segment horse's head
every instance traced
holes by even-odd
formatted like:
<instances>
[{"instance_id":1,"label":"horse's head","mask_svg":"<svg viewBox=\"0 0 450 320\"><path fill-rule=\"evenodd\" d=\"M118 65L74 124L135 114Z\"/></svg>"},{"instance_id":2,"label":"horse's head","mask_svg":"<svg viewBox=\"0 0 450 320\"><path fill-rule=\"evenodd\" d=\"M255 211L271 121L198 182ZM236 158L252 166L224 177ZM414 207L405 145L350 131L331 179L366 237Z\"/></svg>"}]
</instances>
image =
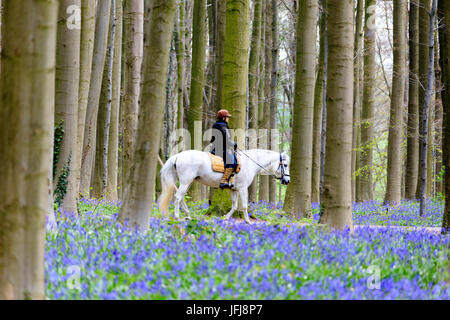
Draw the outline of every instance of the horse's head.
<instances>
[{"instance_id":1,"label":"horse's head","mask_svg":"<svg viewBox=\"0 0 450 320\"><path fill-rule=\"evenodd\" d=\"M277 174L280 178L282 184L287 185L288 185L290 181L289 164L290 160L289 157L286 152L282 152L280 156L280 162L279 166L277 170Z\"/></svg>"}]
</instances>

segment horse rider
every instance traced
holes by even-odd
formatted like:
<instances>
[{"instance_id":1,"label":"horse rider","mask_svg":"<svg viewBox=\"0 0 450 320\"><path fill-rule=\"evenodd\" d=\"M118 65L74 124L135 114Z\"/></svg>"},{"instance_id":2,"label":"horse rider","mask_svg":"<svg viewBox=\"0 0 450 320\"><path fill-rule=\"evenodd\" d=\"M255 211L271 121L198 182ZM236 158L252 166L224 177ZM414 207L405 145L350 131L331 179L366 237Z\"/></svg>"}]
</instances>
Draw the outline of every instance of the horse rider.
<instances>
[{"instance_id":1,"label":"horse rider","mask_svg":"<svg viewBox=\"0 0 450 320\"><path fill-rule=\"evenodd\" d=\"M224 161L225 170L222 178L220 182L220 188L231 188L234 186L229 184L229 180L233 172L237 167L237 159L235 153L237 147L237 143L232 140L230 129L228 126L228 122L231 115L227 110L223 109L217 112L217 121L213 124L212 129L213 129L211 141L212 145L211 149L211 153L222 157Z\"/></svg>"}]
</instances>

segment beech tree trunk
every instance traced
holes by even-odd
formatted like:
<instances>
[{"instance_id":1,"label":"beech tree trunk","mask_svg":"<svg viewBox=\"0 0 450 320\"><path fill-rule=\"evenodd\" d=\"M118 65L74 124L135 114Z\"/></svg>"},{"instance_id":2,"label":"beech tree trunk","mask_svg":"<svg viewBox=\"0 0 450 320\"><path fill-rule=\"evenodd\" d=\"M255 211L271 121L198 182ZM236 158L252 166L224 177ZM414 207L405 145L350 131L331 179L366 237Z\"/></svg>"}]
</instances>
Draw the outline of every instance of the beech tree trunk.
<instances>
[{"instance_id":1,"label":"beech tree trunk","mask_svg":"<svg viewBox=\"0 0 450 320\"><path fill-rule=\"evenodd\" d=\"M328 46L329 50L328 59L327 108L327 124L326 149L323 197L323 210L319 222L341 230L347 227L353 230L351 192L351 165L353 97L354 39L353 16L353 1L328 0L328 12L333 13L328 16Z\"/></svg>"},{"instance_id":2,"label":"beech tree trunk","mask_svg":"<svg viewBox=\"0 0 450 320\"><path fill-rule=\"evenodd\" d=\"M406 20L407 0L396 0L394 4L393 19L394 23L393 44L394 57L393 66L392 95L391 100L390 123L388 141L387 183L386 192L384 202L393 204L401 201L402 162L401 154L402 146L403 116L404 90L406 72L405 68L406 54Z\"/></svg>"},{"instance_id":3,"label":"beech tree trunk","mask_svg":"<svg viewBox=\"0 0 450 320\"><path fill-rule=\"evenodd\" d=\"M58 22L55 85L55 125L62 123L62 128L64 132L59 150L56 172L53 183L53 189L56 190L56 201L61 204L62 211L77 213L78 190L76 188L76 170L78 155L77 143L78 109L78 101L80 73L80 44L81 12L79 11L81 7L81 1L64 0L60 1Z\"/></svg>"},{"instance_id":4,"label":"beech tree trunk","mask_svg":"<svg viewBox=\"0 0 450 320\"><path fill-rule=\"evenodd\" d=\"M443 109L443 165L446 168L444 176L445 208L444 208L442 228L442 233L450 233L450 170L447 169L450 168L450 3L447 1L439 1L439 15L442 26L439 30L440 54L440 64L442 72L442 81L444 86L444 90L442 95Z\"/></svg>"},{"instance_id":5,"label":"beech tree trunk","mask_svg":"<svg viewBox=\"0 0 450 320\"><path fill-rule=\"evenodd\" d=\"M364 4L363 0L358 0L356 11L355 46L354 86L354 99L353 116L354 120L352 150L353 148L352 157L352 202L359 198L359 178L358 180L355 174L360 165L360 154L359 150L361 139L361 93L361 89L363 85L361 78L363 62L363 38Z\"/></svg>"},{"instance_id":6,"label":"beech tree trunk","mask_svg":"<svg viewBox=\"0 0 450 320\"><path fill-rule=\"evenodd\" d=\"M127 223L128 227L144 230L149 229L149 221L154 197L157 159L160 145L165 102L165 89L167 78L171 41L174 25L174 20L177 0L154 0L154 4L149 28L145 28L148 39L148 48L144 53L144 63L145 69L142 90L142 102L139 112L139 119L136 144L130 173L126 182L125 197L119 215L119 221Z\"/></svg>"},{"instance_id":7,"label":"beech tree trunk","mask_svg":"<svg viewBox=\"0 0 450 320\"><path fill-rule=\"evenodd\" d=\"M357 201L360 202L373 199L373 185L372 176L373 154L373 146L371 145L373 138L373 120L375 104L376 76L376 64L375 60L376 36L376 0L366 0L365 5L365 21L364 54L364 82L362 108L361 123L361 144L360 165L359 172L357 176L357 182L359 187Z\"/></svg>"},{"instance_id":8,"label":"beech tree trunk","mask_svg":"<svg viewBox=\"0 0 450 320\"><path fill-rule=\"evenodd\" d=\"M139 101L140 90L141 72L143 54L144 20L144 0L132 0L130 1L125 1L124 31L125 51L126 62L124 65L124 96L122 108L123 110L123 154L122 181L126 181L132 162L138 119ZM124 191L123 186L121 192L123 199Z\"/></svg>"},{"instance_id":9,"label":"beech tree trunk","mask_svg":"<svg viewBox=\"0 0 450 320\"><path fill-rule=\"evenodd\" d=\"M291 166L291 181L287 188L285 199L284 210L290 214L298 217L303 216L308 218L312 216L311 207L311 179L313 139L314 96L315 74L316 52L316 21L318 13L318 4L317 0L309 0L300 2L297 35L296 78L293 123Z\"/></svg>"},{"instance_id":10,"label":"beech tree trunk","mask_svg":"<svg viewBox=\"0 0 450 320\"><path fill-rule=\"evenodd\" d=\"M409 22L409 88L408 111L407 138L407 156L406 165L405 188L405 198L411 200L415 199L417 187L418 177L419 151L418 128L419 100L419 84L418 80L419 68L419 9L415 1L410 1Z\"/></svg>"},{"instance_id":11,"label":"beech tree trunk","mask_svg":"<svg viewBox=\"0 0 450 320\"><path fill-rule=\"evenodd\" d=\"M2 19L2 54L1 58L2 74L0 81L0 117L0 177L0 299L45 299L45 277L44 273L46 212L48 212L52 165L55 93L56 44L58 12L58 0L41 1L5 1Z\"/></svg>"},{"instance_id":12,"label":"beech tree trunk","mask_svg":"<svg viewBox=\"0 0 450 320\"><path fill-rule=\"evenodd\" d=\"M248 126L250 130L258 130L258 78L259 76L258 69L261 51L261 42L262 8L263 0L254 0L254 12L251 43L250 47L249 68L249 73L248 77L249 85L249 103ZM249 187L249 202L257 202L257 178L257 176ZM257 149L257 135L255 136L249 136L249 149Z\"/></svg>"},{"instance_id":13,"label":"beech tree trunk","mask_svg":"<svg viewBox=\"0 0 450 320\"><path fill-rule=\"evenodd\" d=\"M317 69L317 76L314 91L314 111L313 126L312 159L311 186L311 201L315 203L320 201L320 156L321 147L322 129L323 97L323 91L325 47L326 27L326 13L322 7L319 20L320 34L319 44L320 48ZM320 1L323 8L323 0Z\"/></svg>"},{"instance_id":14,"label":"beech tree trunk","mask_svg":"<svg viewBox=\"0 0 450 320\"><path fill-rule=\"evenodd\" d=\"M80 191L82 195L89 195L89 191L91 183L91 178L93 170L96 146L97 119L105 61L106 57L111 6L111 0L98 0L97 15L97 20L95 28L95 38L91 77L89 88L88 103L87 107L83 140L83 147L81 163L81 168Z\"/></svg>"},{"instance_id":15,"label":"beech tree trunk","mask_svg":"<svg viewBox=\"0 0 450 320\"><path fill-rule=\"evenodd\" d=\"M205 55L206 43L205 39L206 35L206 0L194 0L193 27L192 50L192 59L191 80L189 102L189 107L187 117L187 124L191 140L189 143L191 149L202 150L203 136L202 126L203 112L203 97L205 77ZM192 201L196 202L202 200L201 187L200 182L194 181L189 190Z\"/></svg>"}]
</instances>

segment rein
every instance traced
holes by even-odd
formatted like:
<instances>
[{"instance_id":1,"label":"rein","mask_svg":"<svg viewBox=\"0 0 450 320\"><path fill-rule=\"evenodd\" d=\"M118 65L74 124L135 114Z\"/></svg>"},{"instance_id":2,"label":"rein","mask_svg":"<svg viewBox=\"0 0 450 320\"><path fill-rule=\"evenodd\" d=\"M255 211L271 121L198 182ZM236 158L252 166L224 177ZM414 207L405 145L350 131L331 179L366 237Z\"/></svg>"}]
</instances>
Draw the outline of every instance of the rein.
<instances>
[{"instance_id":1,"label":"rein","mask_svg":"<svg viewBox=\"0 0 450 320\"><path fill-rule=\"evenodd\" d=\"M279 180L284 179L282 178L286 176L290 176L289 174L285 174L284 169L283 163L282 160L282 156L280 152L280 161L279 166L277 169L281 167L281 177L278 177L266 169L257 162L248 156L244 151L239 148L236 149L241 152L243 154L249 159L266 172L271 176L276 179Z\"/></svg>"}]
</instances>

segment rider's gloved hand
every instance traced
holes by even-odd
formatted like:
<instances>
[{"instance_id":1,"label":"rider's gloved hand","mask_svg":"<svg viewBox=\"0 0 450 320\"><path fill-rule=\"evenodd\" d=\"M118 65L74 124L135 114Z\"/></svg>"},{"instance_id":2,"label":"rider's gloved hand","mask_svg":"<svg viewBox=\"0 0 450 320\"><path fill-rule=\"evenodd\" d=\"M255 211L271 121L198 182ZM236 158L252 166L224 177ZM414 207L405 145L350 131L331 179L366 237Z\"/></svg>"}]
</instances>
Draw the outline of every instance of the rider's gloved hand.
<instances>
[{"instance_id":1,"label":"rider's gloved hand","mask_svg":"<svg viewBox=\"0 0 450 320\"><path fill-rule=\"evenodd\" d=\"M234 143L234 148L235 152L237 148L237 143L235 141Z\"/></svg>"}]
</instances>

